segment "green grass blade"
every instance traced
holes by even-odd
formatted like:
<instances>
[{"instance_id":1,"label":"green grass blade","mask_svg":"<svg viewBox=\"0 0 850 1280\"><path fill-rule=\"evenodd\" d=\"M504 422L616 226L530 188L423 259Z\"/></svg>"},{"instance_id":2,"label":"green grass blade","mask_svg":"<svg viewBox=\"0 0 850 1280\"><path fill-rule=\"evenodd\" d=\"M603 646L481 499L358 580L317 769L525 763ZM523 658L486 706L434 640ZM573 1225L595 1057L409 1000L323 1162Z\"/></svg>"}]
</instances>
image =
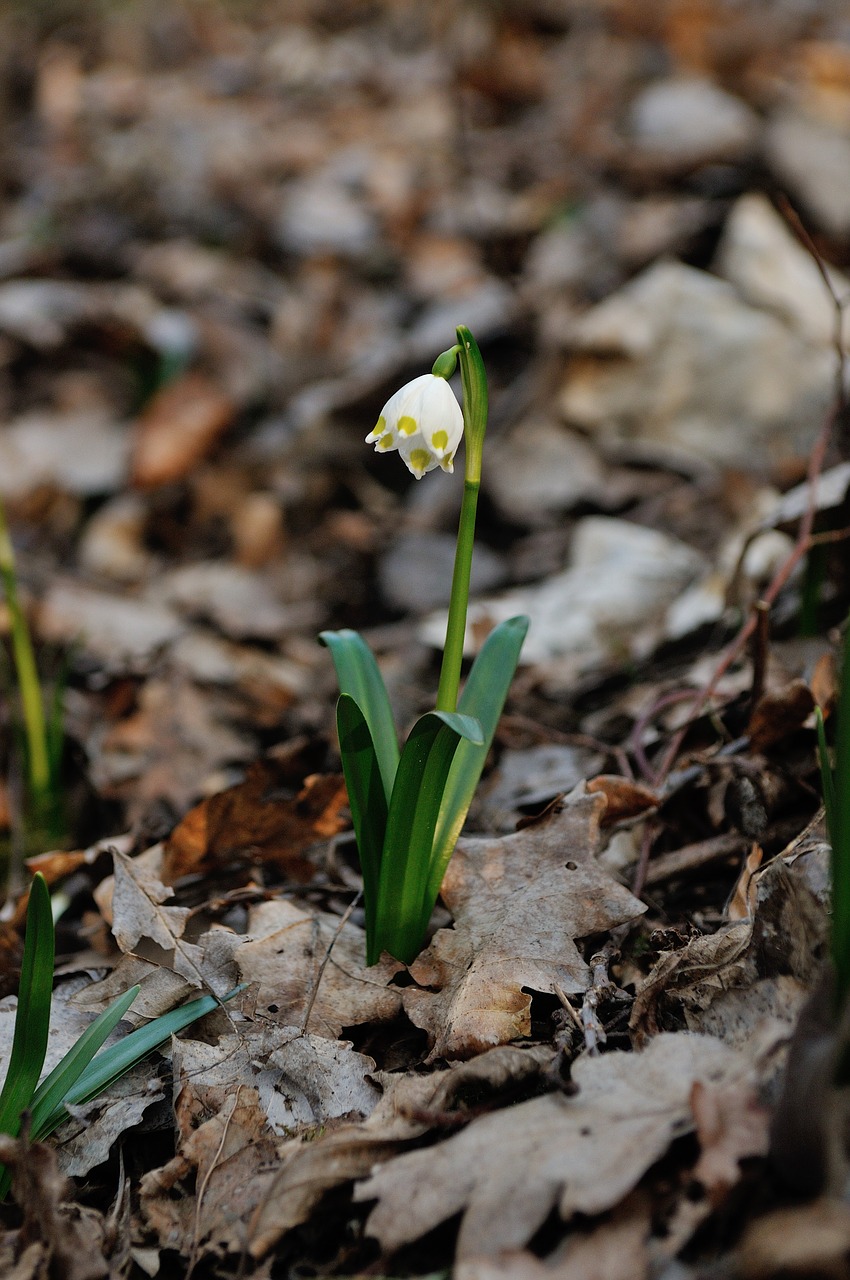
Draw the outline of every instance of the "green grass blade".
<instances>
[{"instance_id":1,"label":"green grass blade","mask_svg":"<svg viewBox=\"0 0 850 1280\"><path fill-rule=\"evenodd\" d=\"M482 733L480 724L473 717L451 712L430 712L418 720L411 732L401 755L389 808L380 875L375 938L370 947L369 963L373 963L384 949L406 964L417 955L430 913L425 907L431 851L445 785L458 744L464 740L481 743Z\"/></svg>"},{"instance_id":2,"label":"green grass blade","mask_svg":"<svg viewBox=\"0 0 850 1280\"><path fill-rule=\"evenodd\" d=\"M95 1098L172 1036L243 991L247 984L242 984L220 999L210 995L200 997L162 1016L130 1033L116 1044L98 1053L79 1077L75 1086L68 1092L63 1100L43 1121L42 1136L51 1133L66 1117L66 1103L81 1105Z\"/></svg>"},{"instance_id":3,"label":"green grass blade","mask_svg":"<svg viewBox=\"0 0 850 1280\"><path fill-rule=\"evenodd\" d=\"M378 759L367 721L354 698L343 693L337 703L337 722L341 757L363 876L367 942L369 947L375 936L375 920L381 860L387 822L388 806Z\"/></svg>"},{"instance_id":4,"label":"green grass blade","mask_svg":"<svg viewBox=\"0 0 850 1280\"><path fill-rule=\"evenodd\" d=\"M38 1141L48 1132L43 1126L52 1114L61 1104L139 993L140 986L136 985L120 996L90 1025L52 1071L38 1087L31 1103L31 1140Z\"/></svg>"},{"instance_id":5,"label":"green grass blade","mask_svg":"<svg viewBox=\"0 0 850 1280\"><path fill-rule=\"evenodd\" d=\"M437 899L445 872L463 826L484 766L515 671L529 623L527 616L517 616L502 623L488 636L474 663L459 701L459 711L475 717L481 723L483 739L480 745L466 739L459 743L445 788L431 854L427 894L430 901L429 913Z\"/></svg>"},{"instance_id":6,"label":"green grass blade","mask_svg":"<svg viewBox=\"0 0 850 1280\"><path fill-rule=\"evenodd\" d=\"M24 950L12 1048L3 1089L0 1095L0 1131L15 1137L19 1130L22 1112L30 1106L44 1062L48 1039L53 978L55 935L48 887L42 875L38 872L31 883L27 914Z\"/></svg>"},{"instance_id":7,"label":"green grass blade","mask_svg":"<svg viewBox=\"0 0 850 1280\"><path fill-rule=\"evenodd\" d=\"M374 655L360 635L352 630L342 630L337 632L325 631L320 634L319 640L329 648L336 671L341 693L351 695L360 708L369 729L380 768L387 804L391 796L400 756L397 734L388 695Z\"/></svg>"}]
</instances>

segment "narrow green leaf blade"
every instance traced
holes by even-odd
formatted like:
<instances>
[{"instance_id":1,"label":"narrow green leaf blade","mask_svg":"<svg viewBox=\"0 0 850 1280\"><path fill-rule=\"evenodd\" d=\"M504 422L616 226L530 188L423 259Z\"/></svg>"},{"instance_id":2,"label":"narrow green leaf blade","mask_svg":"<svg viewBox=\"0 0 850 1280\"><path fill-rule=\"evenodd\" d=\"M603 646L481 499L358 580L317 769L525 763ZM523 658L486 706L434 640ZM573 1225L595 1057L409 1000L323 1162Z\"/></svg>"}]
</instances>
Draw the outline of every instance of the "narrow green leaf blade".
<instances>
[{"instance_id":1,"label":"narrow green leaf blade","mask_svg":"<svg viewBox=\"0 0 850 1280\"><path fill-rule=\"evenodd\" d=\"M459 712L474 716L482 726L481 744L465 739L459 744L444 791L431 854L426 903L429 915L438 896L445 871L459 837L481 775L516 668L529 623L528 616L520 615L502 623L491 632L474 662L459 701Z\"/></svg>"},{"instance_id":2,"label":"narrow green leaf blade","mask_svg":"<svg viewBox=\"0 0 850 1280\"><path fill-rule=\"evenodd\" d=\"M148 1025L136 1029L115 1045L98 1053L79 1077L77 1083L66 1095L62 1102L43 1120L42 1137L51 1132L67 1117L66 1104L81 1105L95 1098L155 1049L196 1020L204 1016L245 989L246 984L242 984L220 999L210 995L200 997L156 1019Z\"/></svg>"},{"instance_id":3,"label":"narrow green leaf blade","mask_svg":"<svg viewBox=\"0 0 850 1280\"><path fill-rule=\"evenodd\" d=\"M402 751L390 804L380 872L375 942L369 957L370 964L385 950L406 964L414 959L420 947L430 909L423 916L432 846L444 788L459 743L482 738L480 726L472 717L446 712L429 712L415 724Z\"/></svg>"},{"instance_id":4,"label":"narrow green leaf blade","mask_svg":"<svg viewBox=\"0 0 850 1280\"><path fill-rule=\"evenodd\" d=\"M52 1071L38 1087L31 1103L31 1139L36 1142L45 1136L44 1123L61 1104L139 993L140 986L136 985L120 996L94 1020Z\"/></svg>"},{"instance_id":5,"label":"narrow green leaf blade","mask_svg":"<svg viewBox=\"0 0 850 1280\"><path fill-rule=\"evenodd\" d=\"M363 876L367 942L368 949L375 938L375 922L381 859L387 823L388 805L376 751L366 718L354 698L347 694L341 694L337 704L337 723L341 757Z\"/></svg>"},{"instance_id":6,"label":"narrow green leaf blade","mask_svg":"<svg viewBox=\"0 0 850 1280\"><path fill-rule=\"evenodd\" d=\"M0 1131L15 1137L19 1131L22 1112L30 1106L44 1062L48 1040L53 978L55 935L48 888L43 876L38 872L31 883L27 914L25 940L13 1042L6 1077L0 1099Z\"/></svg>"},{"instance_id":7,"label":"narrow green leaf blade","mask_svg":"<svg viewBox=\"0 0 850 1280\"><path fill-rule=\"evenodd\" d=\"M391 795L400 756L397 734L387 691L375 658L368 646L357 632L345 629L337 632L325 631L320 634L319 640L329 648L336 671L341 693L351 695L360 708L370 732L379 765L387 803Z\"/></svg>"}]
</instances>

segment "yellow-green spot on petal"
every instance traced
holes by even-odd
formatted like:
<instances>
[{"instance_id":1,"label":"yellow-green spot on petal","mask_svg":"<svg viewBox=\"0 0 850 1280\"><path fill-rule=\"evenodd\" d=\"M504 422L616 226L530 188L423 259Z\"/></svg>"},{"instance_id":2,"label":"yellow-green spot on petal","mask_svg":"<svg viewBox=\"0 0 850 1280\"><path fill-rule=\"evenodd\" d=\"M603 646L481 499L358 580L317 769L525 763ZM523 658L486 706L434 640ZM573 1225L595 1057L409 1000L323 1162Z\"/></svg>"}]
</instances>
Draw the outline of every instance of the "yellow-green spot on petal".
<instances>
[{"instance_id":1,"label":"yellow-green spot on petal","mask_svg":"<svg viewBox=\"0 0 850 1280\"><path fill-rule=\"evenodd\" d=\"M392 449L394 445L394 438L392 432L388 432L379 439L377 443L376 448L381 451L386 451Z\"/></svg>"},{"instance_id":2,"label":"yellow-green spot on petal","mask_svg":"<svg viewBox=\"0 0 850 1280\"><path fill-rule=\"evenodd\" d=\"M384 432L386 428L386 420L382 414L378 419L372 434L378 436Z\"/></svg>"},{"instance_id":3,"label":"yellow-green spot on petal","mask_svg":"<svg viewBox=\"0 0 850 1280\"><path fill-rule=\"evenodd\" d=\"M415 419L408 415L403 415L398 422L398 429L404 435L409 436L415 433L417 429L417 424Z\"/></svg>"},{"instance_id":4,"label":"yellow-green spot on petal","mask_svg":"<svg viewBox=\"0 0 850 1280\"><path fill-rule=\"evenodd\" d=\"M432 434L431 441L432 445L435 450L440 450L445 449L448 443L448 433L444 430L438 430Z\"/></svg>"},{"instance_id":5,"label":"yellow-green spot on petal","mask_svg":"<svg viewBox=\"0 0 850 1280\"><path fill-rule=\"evenodd\" d=\"M414 470L419 470L424 471L431 460L431 455L427 449L415 449L411 451L409 459L411 465Z\"/></svg>"}]
</instances>

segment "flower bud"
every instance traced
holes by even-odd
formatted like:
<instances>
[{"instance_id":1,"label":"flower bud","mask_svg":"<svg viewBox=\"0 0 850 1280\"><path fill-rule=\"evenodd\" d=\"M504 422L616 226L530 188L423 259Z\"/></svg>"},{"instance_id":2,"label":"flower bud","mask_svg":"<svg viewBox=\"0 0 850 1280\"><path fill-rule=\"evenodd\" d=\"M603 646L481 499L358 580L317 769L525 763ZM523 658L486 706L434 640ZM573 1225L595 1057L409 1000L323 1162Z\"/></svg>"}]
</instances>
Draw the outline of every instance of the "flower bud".
<instances>
[{"instance_id":1,"label":"flower bud","mask_svg":"<svg viewBox=\"0 0 850 1280\"><path fill-rule=\"evenodd\" d=\"M463 433L463 417L461 409L447 381L443 378L429 373L416 378L397 391L386 403L374 430L366 437L366 443L375 443L376 452L387 452L397 449L408 468L418 480L439 465L445 472L453 472L453 460Z\"/></svg>"}]
</instances>

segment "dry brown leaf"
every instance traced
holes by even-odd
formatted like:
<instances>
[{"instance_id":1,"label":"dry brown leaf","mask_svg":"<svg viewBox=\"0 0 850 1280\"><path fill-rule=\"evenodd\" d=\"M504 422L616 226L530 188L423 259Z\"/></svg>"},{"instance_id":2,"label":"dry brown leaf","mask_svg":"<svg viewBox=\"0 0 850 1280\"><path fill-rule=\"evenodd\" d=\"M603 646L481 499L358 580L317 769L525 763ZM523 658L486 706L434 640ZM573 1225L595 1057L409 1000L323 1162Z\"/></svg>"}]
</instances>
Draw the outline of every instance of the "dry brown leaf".
<instances>
[{"instance_id":1,"label":"dry brown leaf","mask_svg":"<svg viewBox=\"0 0 850 1280\"><path fill-rule=\"evenodd\" d=\"M285 1153L283 1164L260 1203L249 1232L249 1249L255 1259L264 1256L288 1230L304 1222L327 1190L368 1174L375 1164L387 1159L404 1144L425 1134L437 1118L454 1108L457 1095L466 1088L495 1093L505 1087L538 1074L551 1058L550 1050L504 1046L490 1051L467 1063L453 1063L444 1070L427 1075L375 1073L385 1092L372 1113L361 1125L345 1125L303 1144L299 1138Z\"/></svg>"},{"instance_id":2,"label":"dry brown leaf","mask_svg":"<svg viewBox=\"0 0 850 1280\"><path fill-rule=\"evenodd\" d=\"M749 918L754 912L756 904L756 885L754 877L762 862L763 851L760 845L754 843L746 857L726 910L727 919L737 921Z\"/></svg>"},{"instance_id":3,"label":"dry brown leaf","mask_svg":"<svg viewBox=\"0 0 850 1280\"><path fill-rule=\"evenodd\" d=\"M107 1233L101 1215L94 1210L68 1203L70 1188L65 1176L58 1170L55 1150L42 1143L28 1144L26 1140L0 1135L0 1159L12 1169L14 1197L25 1215L16 1242L21 1254L16 1270L4 1272L9 1277L44 1277L61 1275L64 1280L100 1280L112 1274L107 1258Z\"/></svg>"},{"instance_id":4,"label":"dry brown leaf","mask_svg":"<svg viewBox=\"0 0 850 1280\"><path fill-rule=\"evenodd\" d=\"M301 1035L297 1029L263 1024L239 1025L237 1034L223 1037L214 1045L199 1041L174 1040L173 1061L176 1084L175 1115L179 1140L177 1155L164 1167L149 1174L142 1181L142 1205L149 1226L156 1231L162 1246L183 1251L242 1250L248 1220L261 1202L276 1167L280 1139L302 1133L311 1135L325 1126L367 1117L381 1097L381 1090L367 1079L375 1064L372 1059L353 1051L350 1044Z\"/></svg>"},{"instance_id":5,"label":"dry brown leaf","mask_svg":"<svg viewBox=\"0 0 850 1280\"><path fill-rule=\"evenodd\" d=\"M349 921L340 929L340 918L325 912L314 914L283 898L259 904L249 913L248 938L233 953L243 982L258 983L257 1005L283 1024L300 1026L312 999L308 1029L335 1040L346 1027L392 1019L401 1009L401 991L387 984L403 966L387 957L368 969L365 964L365 933ZM331 957L321 973L322 965L331 947Z\"/></svg>"},{"instance_id":6,"label":"dry brown leaf","mask_svg":"<svg viewBox=\"0 0 850 1280\"><path fill-rule=\"evenodd\" d=\"M542 1259L527 1251L510 1250L495 1256L471 1258L460 1261L453 1271L453 1280L641 1280L649 1274L650 1262L647 1244L651 1229L651 1215L648 1197L636 1191L604 1221L587 1232L573 1232L548 1257Z\"/></svg>"},{"instance_id":7,"label":"dry brown leaf","mask_svg":"<svg viewBox=\"0 0 850 1280\"><path fill-rule=\"evenodd\" d=\"M764 751L784 740L803 725L815 705L812 693L807 683L801 679L795 679L777 691L768 692L760 699L751 716L748 729L753 751Z\"/></svg>"},{"instance_id":8,"label":"dry brown leaf","mask_svg":"<svg viewBox=\"0 0 850 1280\"><path fill-rule=\"evenodd\" d=\"M606 808L601 817L601 825L605 827L632 817L637 816L657 806L659 802L659 796L648 787L636 783L627 778L617 775L598 775L586 783L586 791L591 794L601 793L606 798Z\"/></svg>"},{"instance_id":9,"label":"dry brown leaf","mask_svg":"<svg viewBox=\"0 0 850 1280\"><path fill-rule=\"evenodd\" d=\"M202 801L184 817L166 841L163 874L171 882L191 873L205 873L241 860L275 864L286 876L304 883L313 877L314 867L301 856L308 847L341 831L347 824L339 813L348 800L343 778L337 775L311 775L294 799L281 799L273 793L282 785L281 770L273 760L254 761L249 767L244 781Z\"/></svg>"},{"instance_id":10,"label":"dry brown leaf","mask_svg":"<svg viewBox=\"0 0 850 1280\"><path fill-rule=\"evenodd\" d=\"M769 1143L770 1114L758 1104L757 1094L751 1082L737 1081L715 1086L698 1079L693 1082L690 1101L701 1153L693 1172L694 1178L704 1186L714 1207L719 1206L740 1177L739 1161L747 1157L767 1155Z\"/></svg>"},{"instance_id":11,"label":"dry brown leaf","mask_svg":"<svg viewBox=\"0 0 850 1280\"><path fill-rule=\"evenodd\" d=\"M826 912L805 879L805 866L798 857L799 869L780 855L754 874L756 899L755 911L750 917L721 928L716 934L694 938L684 948L663 954L637 990L630 1019L631 1036L640 1047L672 1017L678 1021L684 1008L689 1027L700 1030L715 1001L729 1001L730 995L740 991L753 1000L752 1031L764 1012L759 990L761 983L788 976L804 986L813 984L820 968L827 925ZM737 1043L746 1038L741 1028L735 1036Z\"/></svg>"},{"instance_id":12,"label":"dry brown leaf","mask_svg":"<svg viewBox=\"0 0 850 1280\"><path fill-rule=\"evenodd\" d=\"M713 1038L679 1033L659 1036L640 1054L613 1052L598 1058L581 1057L574 1066L573 1079L579 1088L576 1096L545 1095L473 1121L467 1128L437 1146L390 1159L354 1191L357 1201L378 1200L365 1228L389 1254L459 1213L463 1214L457 1246L458 1259L489 1255L525 1246L556 1206L564 1221L576 1213L599 1214L619 1203L675 1138L691 1130L690 1095L695 1079L718 1085L749 1076L746 1057Z\"/></svg>"},{"instance_id":13,"label":"dry brown leaf","mask_svg":"<svg viewBox=\"0 0 850 1280\"><path fill-rule=\"evenodd\" d=\"M251 758L253 746L231 726L209 690L202 690L176 673L168 677L147 679L138 696L138 710L112 727L102 740L93 772L103 794L127 797L130 819L144 813L152 803L165 799L179 812L185 812L203 789L204 780L224 764Z\"/></svg>"},{"instance_id":14,"label":"dry brown leaf","mask_svg":"<svg viewBox=\"0 0 850 1280\"><path fill-rule=\"evenodd\" d=\"M183 478L205 456L230 424L234 415L234 402L203 374L191 371L153 395L136 425L131 471L133 484L140 487L152 487Z\"/></svg>"},{"instance_id":15,"label":"dry brown leaf","mask_svg":"<svg viewBox=\"0 0 850 1280\"><path fill-rule=\"evenodd\" d=\"M590 973L574 942L641 915L647 909L595 861L599 819L606 805L602 796L579 796L554 810L545 820L503 839L461 839L443 882L442 897L455 919L454 928L439 930L429 947L409 969L418 986L404 991L404 1008L413 1023L427 1031L433 1044L431 1057L464 1057L530 1033L531 995L524 988L542 992L581 992L590 984Z\"/></svg>"}]
</instances>

